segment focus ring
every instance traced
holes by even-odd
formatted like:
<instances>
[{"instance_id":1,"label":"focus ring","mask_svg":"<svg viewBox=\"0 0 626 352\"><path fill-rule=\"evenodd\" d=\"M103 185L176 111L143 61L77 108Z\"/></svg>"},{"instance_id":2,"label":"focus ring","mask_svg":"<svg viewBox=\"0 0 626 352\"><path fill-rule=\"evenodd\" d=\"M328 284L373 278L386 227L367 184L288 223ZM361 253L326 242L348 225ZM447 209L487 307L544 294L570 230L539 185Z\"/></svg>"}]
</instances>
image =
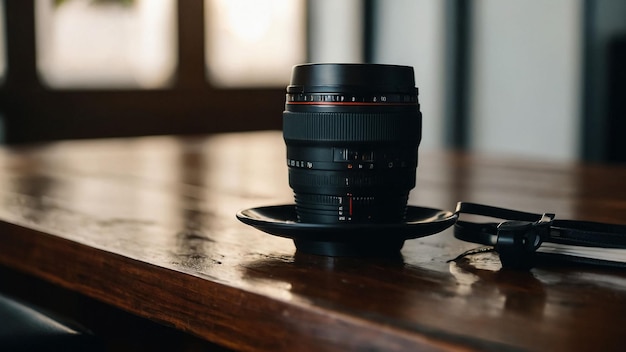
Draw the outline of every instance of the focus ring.
<instances>
[{"instance_id":1,"label":"focus ring","mask_svg":"<svg viewBox=\"0 0 626 352\"><path fill-rule=\"evenodd\" d=\"M421 135L421 126L414 114L400 113L372 113L320 112L294 112L284 111L283 116L283 134L285 139L290 140L359 142L390 141L416 141Z\"/></svg>"},{"instance_id":2,"label":"focus ring","mask_svg":"<svg viewBox=\"0 0 626 352\"><path fill-rule=\"evenodd\" d=\"M302 190L305 188L317 189L320 193L323 189L333 189L337 188L352 189L362 189L383 187L388 190L397 189L409 189L415 186L415 173L414 169L397 170L394 172L378 172L374 173L368 172L352 172L348 173L327 171L309 170L300 170L289 168L289 183L291 187L297 190Z\"/></svg>"}]
</instances>

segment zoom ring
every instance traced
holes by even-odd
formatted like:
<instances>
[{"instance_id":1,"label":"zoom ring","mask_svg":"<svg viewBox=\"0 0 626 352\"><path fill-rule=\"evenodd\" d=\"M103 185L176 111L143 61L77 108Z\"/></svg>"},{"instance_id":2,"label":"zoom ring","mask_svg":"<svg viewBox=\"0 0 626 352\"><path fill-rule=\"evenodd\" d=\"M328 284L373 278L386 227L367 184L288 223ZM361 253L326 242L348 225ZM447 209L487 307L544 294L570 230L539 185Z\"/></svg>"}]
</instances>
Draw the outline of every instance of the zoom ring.
<instances>
[{"instance_id":1,"label":"zoom ring","mask_svg":"<svg viewBox=\"0 0 626 352\"><path fill-rule=\"evenodd\" d=\"M419 140L421 133L421 125L413 114L399 113L355 113L313 112L309 113L284 111L283 116L283 132L285 140L324 141L340 141L345 142L412 141Z\"/></svg>"}]
</instances>

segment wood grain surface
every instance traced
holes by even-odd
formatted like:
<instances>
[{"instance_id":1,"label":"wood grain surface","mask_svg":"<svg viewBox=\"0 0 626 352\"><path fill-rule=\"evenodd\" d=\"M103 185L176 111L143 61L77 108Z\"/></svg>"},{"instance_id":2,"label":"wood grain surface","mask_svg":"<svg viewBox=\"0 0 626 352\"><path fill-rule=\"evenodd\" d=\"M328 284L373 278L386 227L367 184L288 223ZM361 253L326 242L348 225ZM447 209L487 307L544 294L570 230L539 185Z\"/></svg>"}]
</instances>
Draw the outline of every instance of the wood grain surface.
<instances>
[{"instance_id":1,"label":"wood grain surface","mask_svg":"<svg viewBox=\"0 0 626 352\"><path fill-rule=\"evenodd\" d=\"M155 137L57 142L27 147L0 149L0 264L36 276L127 311L236 350L383 350L469 350L520 351L624 350L626 327L626 271L583 267L543 267L524 272L502 270L496 254L486 253L451 262L447 261L476 245L455 240L450 230L428 237L408 241L397 258L334 258L298 253L290 240L267 235L237 221L234 213L244 208L293 202L284 161L285 149L279 132L256 132L192 138ZM416 188L411 193L409 204L453 210L457 201L471 201L535 212L555 212L558 218L626 223L626 168L478 156L445 152L421 151Z\"/></svg>"}]
</instances>

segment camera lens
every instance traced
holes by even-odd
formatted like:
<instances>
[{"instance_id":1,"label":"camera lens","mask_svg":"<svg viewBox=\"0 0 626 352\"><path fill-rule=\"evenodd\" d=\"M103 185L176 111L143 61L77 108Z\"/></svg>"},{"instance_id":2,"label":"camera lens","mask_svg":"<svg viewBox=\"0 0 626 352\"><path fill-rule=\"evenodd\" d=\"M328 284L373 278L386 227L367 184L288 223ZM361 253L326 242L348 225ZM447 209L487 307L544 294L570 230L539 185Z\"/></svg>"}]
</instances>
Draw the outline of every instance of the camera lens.
<instances>
[{"instance_id":1,"label":"camera lens","mask_svg":"<svg viewBox=\"0 0 626 352\"><path fill-rule=\"evenodd\" d=\"M415 85L413 67L403 66L371 64L307 64L294 66L290 84L287 88L285 110L283 114L283 135L287 148L287 162L289 173L289 183L294 192L297 213L299 222L330 224L337 223L382 223L403 221L405 215L409 192L415 185L418 146L421 139L421 116L418 100L418 91Z\"/></svg>"}]
</instances>

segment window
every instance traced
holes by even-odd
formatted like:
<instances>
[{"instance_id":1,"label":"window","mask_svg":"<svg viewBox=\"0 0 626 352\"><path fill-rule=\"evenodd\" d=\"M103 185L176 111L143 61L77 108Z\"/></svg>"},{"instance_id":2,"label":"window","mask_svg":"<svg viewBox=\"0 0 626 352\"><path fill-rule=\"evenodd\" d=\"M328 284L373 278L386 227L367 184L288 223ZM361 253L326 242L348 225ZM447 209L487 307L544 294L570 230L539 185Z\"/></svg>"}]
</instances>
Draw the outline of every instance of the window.
<instances>
[{"instance_id":1,"label":"window","mask_svg":"<svg viewBox=\"0 0 626 352\"><path fill-rule=\"evenodd\" d=\"M208 78L211 84L221 87L237 87L272 86L283 87L288 83L292 66L306 61L306 37L305 4L304 0L205 0L205 57Z\"/></svg>"},{"instance_id":2,"label":"window","mask_svg":"<svg viewBox=\"0 0 626 352\"><path fill-rule=\"evenodd\" d=\"M177 63L176 22L176 2L172 0L111 0L107 1L87 0L36 0L36 24L37 65L40 76L46 85L55 88L100 88L104 87L127 88L133 87L152 88L167 86L173 79Z\"/></svg>"}]
</instances>

